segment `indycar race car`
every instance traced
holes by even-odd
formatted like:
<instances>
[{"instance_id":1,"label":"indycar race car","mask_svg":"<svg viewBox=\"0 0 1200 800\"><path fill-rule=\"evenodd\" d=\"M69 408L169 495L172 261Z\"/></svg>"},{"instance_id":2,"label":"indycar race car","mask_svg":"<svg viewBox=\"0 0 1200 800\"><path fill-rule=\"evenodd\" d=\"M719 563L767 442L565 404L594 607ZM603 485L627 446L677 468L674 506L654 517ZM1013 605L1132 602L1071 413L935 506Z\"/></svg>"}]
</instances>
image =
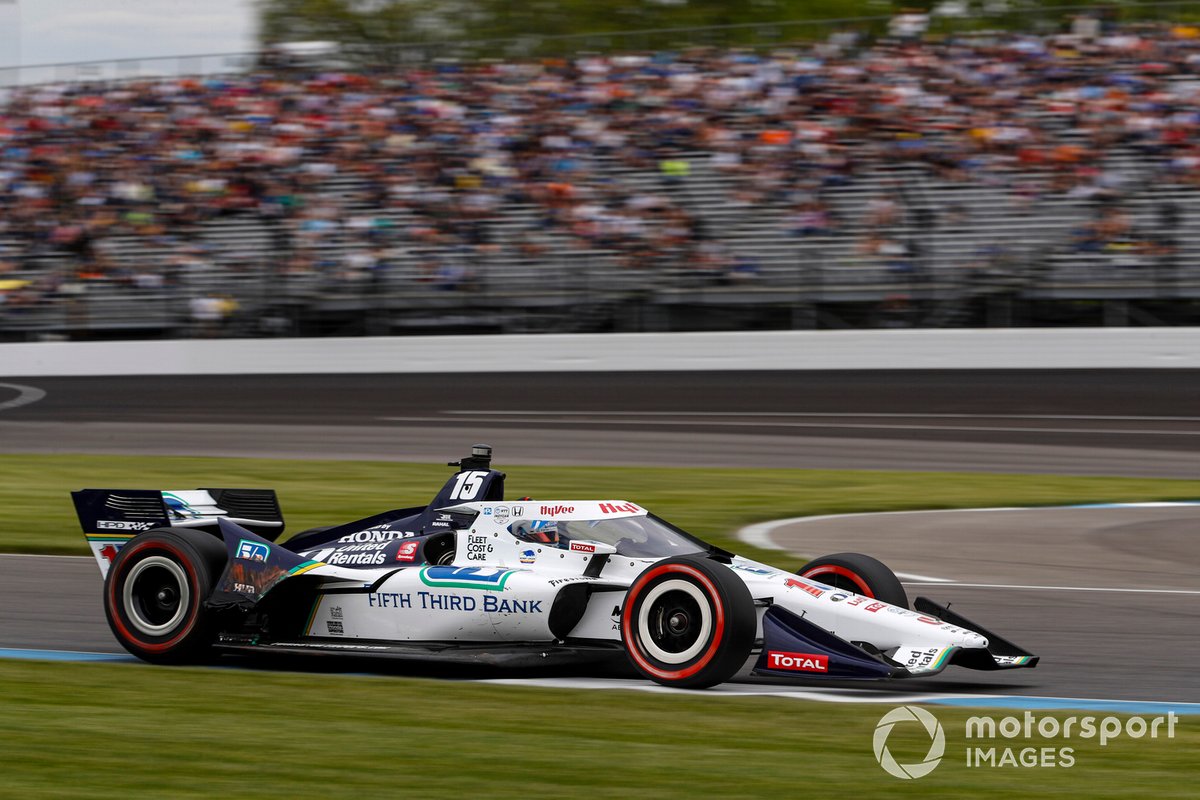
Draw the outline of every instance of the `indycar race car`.
<instances>
[{"instance_id":1,"label":"indycar race car","mask_svg":"<svg viewBox=\"0 0 1200 800\"><path fill-rule=\"evenodd\" d=\"M709 545L628 500L504 500L504 474L491 468L491 447L477 445L429 505L393 510L341 525L307 530L279 543L284 522L273 490L200 489L191 491L85 490L72 493L78 517L105 579L102 602L115 638L130 652L150 662L181 663L205 660L218 653L325 653L516 667L600 663L625 656L638 673L661 684L692 688L713 686L746 669L759 676L847 679L902 678L933 675L952 665L988 670L1036 666L1037 657L935 602L918 597L911 610L904 589L890 569L866 555L845 553L815 559L793 575Z\"/></svg>"}]
</instances>

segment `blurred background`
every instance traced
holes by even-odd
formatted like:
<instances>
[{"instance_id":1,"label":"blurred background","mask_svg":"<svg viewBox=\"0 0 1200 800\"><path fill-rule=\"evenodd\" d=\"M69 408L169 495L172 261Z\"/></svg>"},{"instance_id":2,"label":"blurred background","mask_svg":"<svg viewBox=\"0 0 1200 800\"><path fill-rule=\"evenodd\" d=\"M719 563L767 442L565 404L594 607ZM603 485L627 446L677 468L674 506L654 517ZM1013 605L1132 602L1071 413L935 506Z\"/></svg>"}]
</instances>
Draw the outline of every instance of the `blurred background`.
<instances>
[{"instance_id":1,"label":"blurred background","mask_svg":"<svg viewBox=\"0 0 1200 800\"><path fill-rule=\"evenodd\" d=\"M1076 6L1002 0L907 4L853 1L555 0L220 0L202 13L172 0L154 0L137 13L106 2L0 0L0 340L455 333L956 327L1190 325L1200 323L1200 3L1113 3Z\"/></svg>"}]
</instances>

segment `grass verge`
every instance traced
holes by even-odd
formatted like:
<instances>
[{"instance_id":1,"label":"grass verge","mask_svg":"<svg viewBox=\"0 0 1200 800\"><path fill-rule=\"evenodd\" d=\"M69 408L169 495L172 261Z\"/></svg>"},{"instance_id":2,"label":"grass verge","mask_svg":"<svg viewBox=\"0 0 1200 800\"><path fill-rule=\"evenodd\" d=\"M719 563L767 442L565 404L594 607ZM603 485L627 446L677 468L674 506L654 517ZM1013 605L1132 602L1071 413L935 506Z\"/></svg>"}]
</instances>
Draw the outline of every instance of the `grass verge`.
<instances>
[{"instance_id":1,"label":"grass verge","mask_svg":"<svg viewBox=\"0 0 1200 800\"><path fill-rule=\"evenodd\" d=\"M948 473L919 473L823 470L599 467L506 467L508 495L553 499L625 499L634 501L706 539L753 557L768 558L781 567L798 566L774 553L757 552L733 539L736 529L750 522L801 515L893 510L1160 500L1200 499L1200 481ZM68 493L83 488L191 489L199 486L276 488L291 532L318 525L345 522L383 510L428 502L451 473L444 465L343 461L314 462L258 459L122 456L0 455L0 552L87 553Z\"/></svg>"},{"instance_id":2,"label":"grass verge","mask_svg":"<svg viewBox=\"0 0 1200 800\"><path fill-rule=\"evenodd\" d=\"M1194 797L1199 727L1195 717L1179 718L1173 739L1120 737L1101 747L1097 740L999 740L988 745L1016 749L1072 746L1072 767L965 767L965 719L984 712L932 708L946 732L946 757L931 774L913 782L892 778L879 767L872 752L873 729L888 706L806 703L776 698L739 698L485 685L390 677L340 676L118 665L0 662L0 737L5 750L4 796L25 798L396 797L770 797L782 790L831 796L960 797L1066 796L1107 797ZM916 723L901 723L886 743L901 764L921 760L930 742Z\"/></svg>"}]
</instances>

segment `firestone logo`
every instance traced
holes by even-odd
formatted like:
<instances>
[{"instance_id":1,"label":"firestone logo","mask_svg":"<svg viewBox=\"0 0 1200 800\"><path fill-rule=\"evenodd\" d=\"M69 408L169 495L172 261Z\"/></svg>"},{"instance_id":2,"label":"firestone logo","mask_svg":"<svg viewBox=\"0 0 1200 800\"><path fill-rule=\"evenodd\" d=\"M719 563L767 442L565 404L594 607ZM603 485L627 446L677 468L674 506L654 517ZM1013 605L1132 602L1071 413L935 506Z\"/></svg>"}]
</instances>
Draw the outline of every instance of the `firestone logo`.
<instances>
[{"instance_id":1,"label":"firestone logo","mask_svg":"<svg viewBox=\"0 0 1200 800\"><path fill-rule=\"evenodd\" d=\"M541 506L540 513L543 516L553 516L565 513L573 513L575 510L574 506L554 505L556 506Z\"/></svg>"},{"instance_id":2,"label":"firestone logo","mask_svg":"<svg viewBox=\"0 0 1200 800\"><path fill-rule=\"evenodd\" d=\"M938 766L945 752L945 737L944 730L935 716L924 709L916 706L903 706L891 710L882 717L877 725L873 738L873 751L878 762L884 770L895 777L908 780L922 777L930 773ZM887 747L887 740L895 725L906 722L915 722L922 726L931 739L931 745L923 760L917 763L903 764L898 763Z\"/></svg>"}]
</instances>

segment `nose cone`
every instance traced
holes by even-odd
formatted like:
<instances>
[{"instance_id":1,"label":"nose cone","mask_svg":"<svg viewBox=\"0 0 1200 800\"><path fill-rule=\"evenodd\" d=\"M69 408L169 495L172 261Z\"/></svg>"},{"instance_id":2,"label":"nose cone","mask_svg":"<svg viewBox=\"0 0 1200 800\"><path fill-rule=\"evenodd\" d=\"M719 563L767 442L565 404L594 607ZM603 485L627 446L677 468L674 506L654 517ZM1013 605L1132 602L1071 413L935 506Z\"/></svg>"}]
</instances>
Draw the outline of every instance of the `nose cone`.
<instances>
[{"instance_id":1,"label":"nose cone","mask_svg":"<svg viewBox=\"0 0 1200 800\"><path fill-rule=\"evenodd\" d=\"M953 644L966 648L986 648L989 643L988 639L984 636L974 632L959 628L955 628L951 633L951 637Z\"/></svg>"}]
</instances>

